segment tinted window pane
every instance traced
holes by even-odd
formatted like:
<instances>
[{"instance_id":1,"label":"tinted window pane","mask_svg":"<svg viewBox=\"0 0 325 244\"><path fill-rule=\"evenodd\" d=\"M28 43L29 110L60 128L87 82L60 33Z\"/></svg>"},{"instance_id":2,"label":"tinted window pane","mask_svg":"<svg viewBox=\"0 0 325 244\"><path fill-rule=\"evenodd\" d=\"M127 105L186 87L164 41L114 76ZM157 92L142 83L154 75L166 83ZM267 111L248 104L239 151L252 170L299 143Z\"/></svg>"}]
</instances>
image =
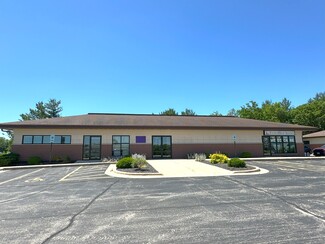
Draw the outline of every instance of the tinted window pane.
<instances>
[{"instance_id":1,"label":"tinted window pane","mask_svg":"<svg viewBox=\"0 0 325 244\"><path fill-rule=\"evenodd\" d=\"M34 144L41 144L42 142L42 136L34 136L33 141Z\"/></svg>"},{"instance_id":2,"label":"tinted window pane","mask_svg":"<svg viewBox=\"0 0 325 244\"><path fill-rule=\"evenodd\" d=\"M44 136L43 137L43 144L49 144L50 142L50 136L48 135Z\"/></svg>"},{"instance_id":3,"label":"tinted window pane","mask_svg":"<svg viewBox=\"0 0 325 244\"><path fill-rule=\"evenodd\" d=\"M121 143L121 137L119 136L113 136L113 144L117 143Z\"/></svg>"},{"instance_id":4,"label":"tinted window pane","mask_svg":"<svg viewBox=\"0 0 325 244\"><path fill-rule=\"evenodd\" d=\"M71 136L62 136L61 141L62 144L70 144L71 142Z\"/></svg>"},{"instance_id":5,"label":"tinted window pane","mask_svg":"<svg viewBox=\"0 0 325 244\"><path fill-rule=\"evenodd\" d=\"M122 136L122 143L129 143L129 136Z\"/></svg>"},{"instance_id":6,"label":"tinted window pane","mask_svg":"<svg viewBox=\"0 0 325 244\"><path fill-rule=\"evenodd\" d=\"M55 136L54 143L57 144L61 144L61 136Z\"/></svg>"},{"instance_id":7,"label":"tinted window pane","mask_svg":"<svg viewBox=\"0 0 325 244\"><path fill-rule=\"evenodd\" d=\"M32 144L32 142L33 136L23 136L23 144Z\"/></svg>"}]
</instances>

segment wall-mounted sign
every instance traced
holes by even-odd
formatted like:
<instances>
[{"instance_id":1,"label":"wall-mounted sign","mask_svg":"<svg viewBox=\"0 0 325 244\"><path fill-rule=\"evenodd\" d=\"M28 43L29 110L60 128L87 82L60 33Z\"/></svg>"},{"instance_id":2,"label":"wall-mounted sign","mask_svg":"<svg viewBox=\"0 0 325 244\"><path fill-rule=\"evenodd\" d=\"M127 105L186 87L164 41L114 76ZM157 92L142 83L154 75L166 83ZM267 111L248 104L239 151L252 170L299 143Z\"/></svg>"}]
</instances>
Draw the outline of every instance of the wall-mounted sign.
<instances>
[{"instance_id":1,"label":"wall-mounted sign","mask_svg":"<svg viewBox=\"0 0 325 244\"><path fill-rule=\"evenodd\" d=\"M136 136L136 143L146 143L146 136Z\"/></svg>"},{"instance_id":2,"label":"wall-mounted sign","mask_svg":"<svg viewBox=\"0 0 325 244\"><path fill-rule=\"evenodd\" d=\"M50 135L50 143L54 143L55 139L55 135Z\"/></svg>"},{"instance_id":3,"label":"wall-mounted sign","mask_svg":"<svg viewBox=\"0 0 325 244\"><path fill-rule=\"evenodd\" d=\"M294 131L265 131L264 134L267 135L276 135L280 136L287 135L295 135Z\"/></svg>"}]
</instances>

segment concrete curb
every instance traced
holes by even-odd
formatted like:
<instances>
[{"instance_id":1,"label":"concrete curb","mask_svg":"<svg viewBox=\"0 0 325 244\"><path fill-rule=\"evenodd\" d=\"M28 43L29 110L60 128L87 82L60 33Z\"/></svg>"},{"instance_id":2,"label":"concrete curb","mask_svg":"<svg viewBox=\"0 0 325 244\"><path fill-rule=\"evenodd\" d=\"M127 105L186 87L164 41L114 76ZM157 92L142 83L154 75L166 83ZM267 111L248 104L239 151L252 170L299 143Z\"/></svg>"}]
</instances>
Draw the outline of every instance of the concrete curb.
<instances>
[{"instance_id":1,"label":"concrete curb","mask_svg":"<svg viewBox=\"0 0 325 244\"><path fill-rule=\"evenodd\" d=\"M127 175L136 176L162 176L162 174L160 173L138 173L128 172L120 171L116 169L113 169L113 172L117 174Z\"/></svg>"},{"instance_id":2,"label":"concrete curb","mask_svg":"<svg viewBox=\"0 0 325 244\"><path fill-rule=\"evenodd\" d=\"M325 156L316 157L312 156L308 156L310 157L272 157L254 158L239 158L245 161L269 161L286 160L316 160L325 159Z\"/></svg>"},{"instance_id":3,"label":"concrete curb","mask_svg":"<svg viewBox=\"0 0 325 244\"><path fill-rule=\"evenodd\" d=\"M103 165L109 165L112 163L108 162L96 162L90 163L78 163L60 164L55 164L37 165L32 165L14 166L0 167L0 170L10 170L27 169L31 169L44 168L63 167L67 167L84 166Z\"/></svg>"},{"instance_id":4,"label":"concrete curb","mask_svg":"<svg viewBox=\"0 0 325 244\"><path fill-rule=\"evenodd\" d=\"M231 171L235 174L246 173L252 173L259 172L262 170L260 168L255 166L251 166L251 167L255 167L255 169L245 170Z\"/></svg>"}]
</instances>

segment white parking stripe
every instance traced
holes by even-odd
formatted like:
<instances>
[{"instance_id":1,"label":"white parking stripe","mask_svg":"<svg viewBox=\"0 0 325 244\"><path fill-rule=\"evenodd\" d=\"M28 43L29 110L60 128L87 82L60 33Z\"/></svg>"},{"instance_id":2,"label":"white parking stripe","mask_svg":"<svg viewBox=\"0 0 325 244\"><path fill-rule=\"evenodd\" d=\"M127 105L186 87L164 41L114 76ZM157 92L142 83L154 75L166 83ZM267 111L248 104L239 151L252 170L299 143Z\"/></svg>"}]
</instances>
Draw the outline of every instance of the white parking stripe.
<instances>
[{"instance_id":1,"label":"white parking stripe","mask_svg":"<svg viewBox=\"0 0 325 244\"><path fill-rule=\"evenodd\" d=\"M11 179L0 183L0 185L2 185L9 182L19 179L23 178L27 176L40 171L44 169L45 168L40 168L42 169L39 169L35 171L22 175Z\"/></svg>"},{"instance_id":2,"label":"white parking stripe","mask_svg":"<svg viewBox=\"0 0 325 244\"><path fill-rule=\"evenodd\" d=\"M64 180L78 170L84 166L81 166L79 167L65 176L58 181L63 181Z\"/></svg>"}]
</instances>

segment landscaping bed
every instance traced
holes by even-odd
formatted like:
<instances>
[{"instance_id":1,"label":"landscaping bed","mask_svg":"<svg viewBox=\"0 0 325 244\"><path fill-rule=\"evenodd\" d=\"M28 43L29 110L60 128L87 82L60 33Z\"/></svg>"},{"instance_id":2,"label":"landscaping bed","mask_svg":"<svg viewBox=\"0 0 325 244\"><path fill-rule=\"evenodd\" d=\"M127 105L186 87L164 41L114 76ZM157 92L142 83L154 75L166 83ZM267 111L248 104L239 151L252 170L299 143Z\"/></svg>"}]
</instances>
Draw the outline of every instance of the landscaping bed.
<instances>
[{"instance_id":1,"label":"landscaping bed","mask_svg":"<svg viewBox=\"0 0 325 244\"><path fill-rule=\"evenodd\" d=\"M248 165L245 166L247 167L240 167L242 168L234 167L229 167L227 163L223 163L213 164L208 161L206 161L202 162L213 166L219 167L230 171L241 171L252 170L256 169L256 167Z\"/></svg>"},{"instance_id":2,"label":"landscaping bed","mask_svg":"<svg viewBox=\"0 0 325 244\"><path fill-rule=\"evenodd\" d=\"M117 168L116 170L118 171L130 173L159 173L158 171L149 164L148 165L147 163L146 168Z\"/></svg>"},{"instance_id":3,"label":"landscaping bed","mask_svg":"<svg viewBox=\"0 0 325 244\"><path fill-rule=\"evenodd\" d=\"M201 162L218 167L231 171L236 171L236 172L240 171L255 170L256 168L257 167L247 165L244 160L237 158L228 158L227 155L220 153L210 154L209 156L210 160L206 160L206 155L202 153L198 153L200 154L195 154L195 160Z\"/></svg>"}]
</instances>

